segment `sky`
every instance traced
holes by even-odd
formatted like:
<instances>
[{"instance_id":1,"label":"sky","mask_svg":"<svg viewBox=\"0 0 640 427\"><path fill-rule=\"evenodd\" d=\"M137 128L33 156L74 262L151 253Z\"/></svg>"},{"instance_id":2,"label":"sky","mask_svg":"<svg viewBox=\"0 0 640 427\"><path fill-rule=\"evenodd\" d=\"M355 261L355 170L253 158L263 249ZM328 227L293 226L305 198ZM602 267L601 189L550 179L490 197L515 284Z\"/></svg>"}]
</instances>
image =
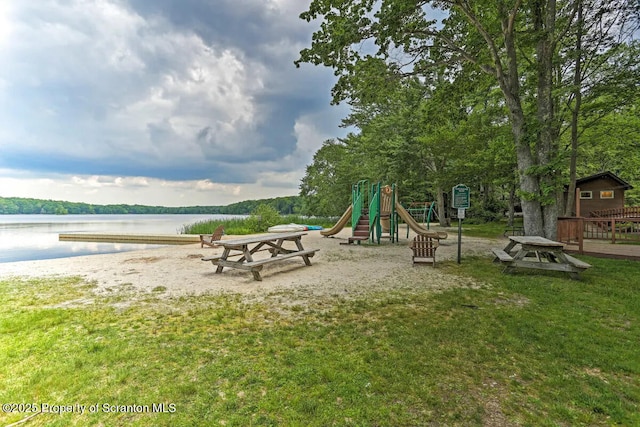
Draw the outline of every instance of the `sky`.
<instances>
[{"instance_id":1,"label":"sky","mask_svg":"<svg viewBox=\"0 0 640 427\"><path fill-rule=\"evenodd\" d=\"M317 24L298 19L310 1L295 0L0 0L0 195L103 204L117 203L171 206L224 205L244 200L296 195L306 167L324 140L344 136L347 130L338 126L348 112L345 106L330 106L330 90L336 80L331 69L304 64L298 69L293 64L301 49L308 47Z\"/></svg>"}]
</instances>

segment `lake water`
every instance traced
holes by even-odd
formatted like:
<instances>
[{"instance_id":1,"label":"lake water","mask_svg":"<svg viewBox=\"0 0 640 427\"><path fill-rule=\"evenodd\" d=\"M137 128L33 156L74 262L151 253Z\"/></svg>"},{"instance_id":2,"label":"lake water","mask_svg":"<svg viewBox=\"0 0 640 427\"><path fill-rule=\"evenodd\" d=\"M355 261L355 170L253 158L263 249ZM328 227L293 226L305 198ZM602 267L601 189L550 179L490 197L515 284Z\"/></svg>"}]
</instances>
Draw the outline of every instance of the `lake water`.
<instances>
[{"instance_id":1,"label":"lake water","mask_svg":"<svg viewBox=\"0 0 640 427\"><path fill-rule=\"evenodd\" d=\"M27 260L51 259L93 254L99 254L120 252L158 247L162 245L119 243L75 242L58 241L58 233L107 233L178 234L184 225L206 220L243 217L231 215L40 215L0 215L0 263Z\"/></svg>"}]
</instances>

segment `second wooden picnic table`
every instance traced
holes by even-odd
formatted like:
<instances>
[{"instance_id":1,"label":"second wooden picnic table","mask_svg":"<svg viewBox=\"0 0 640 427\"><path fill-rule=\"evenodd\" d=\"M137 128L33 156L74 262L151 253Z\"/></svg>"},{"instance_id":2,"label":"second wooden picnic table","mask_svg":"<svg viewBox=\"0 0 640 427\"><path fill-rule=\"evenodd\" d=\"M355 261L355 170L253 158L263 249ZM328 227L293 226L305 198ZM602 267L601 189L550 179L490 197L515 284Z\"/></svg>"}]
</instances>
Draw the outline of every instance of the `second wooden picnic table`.
<instances>
[{"instance_id":1,"label":"second wooden picnic table","mask_svg":"<svg viewBox=\"0 0 640 427\"><path fill-rule=\"evenodd\" d=\"M572 278L579 278L579 273L592 266L569 255L564 252L564 244L539 236L509 236L509 244L503 249L496 248L491 249L496 257L494 261L498 261L506 265L505 272L517 267L524 268L546 270L560 271L569 273ZM520 244L519 250L514 249Z\"/></svg>"},{"instance_id":2,"label":"second wooden picnic table","mask_svg":"<svg viewBox=\"0 0 640 427\"><path fill-rule=\"evenodd\" d=\"M237 239L223 240L217 241L217 245L224 248L221 256L202 258L203 261L210 261L217 266L216 273L221 273L225 267L241 269L251 271L255 280L262 281L260 273L264 265L298 256L302 257L307 266L311 266L310 257L314 256L318 249L305 250L302 244L302 236L306 235L306 232L289 232L287 233L271 233ZM254 260L253 256L257 251L268 250L272 253L270 258ZM296 248L286 248L283 246L285 242L293 242ZM239 256L240 258L236 260L229 260L229 257L234 257Z\"/></svg>"}]
</instances>

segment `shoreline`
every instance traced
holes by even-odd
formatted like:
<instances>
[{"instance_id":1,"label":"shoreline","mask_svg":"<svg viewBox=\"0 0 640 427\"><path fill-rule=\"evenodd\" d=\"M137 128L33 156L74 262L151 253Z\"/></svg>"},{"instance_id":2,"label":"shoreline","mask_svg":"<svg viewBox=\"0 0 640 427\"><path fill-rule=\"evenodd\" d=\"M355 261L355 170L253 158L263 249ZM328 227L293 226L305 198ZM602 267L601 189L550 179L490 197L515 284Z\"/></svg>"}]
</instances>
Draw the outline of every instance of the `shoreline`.
<instances>
[{"instance_id":1,"label":"shoreline","mask_svg":"<svg viewBox=\"0 0 640 427\"><path fill-rule=\"evenodd\" d=\"M215 274L215 266L200 259L221 254L222 248L200 247L200 243L123 252L41 260L8 262L0 264L0 279L47 277L80 277L85 281L96 285L95 292L112 292L125 287L143 294L162 289L161 295L168 297L228 292L244 294L265 293L279 289L303 289L313 294L358 293L366 283L368 289L402 286L402 281L423 282L425 286L444 286L459 279L438 270L437 264L446 260L455 260L457 256L457 239L449 228L449 239L441 240L436 255L436 268L424 265L413 266L411 261L412 251L408 246L414 236L413 232L405 239L406 231L400 233L401 238L399 243L384 242L380 245L339 245L351 235L351 229L344 229L333 238L322 237L319 231L308 231L302 240L306 249L320 249L311 260L312 266L305 266L301 259L292 259L269 265L262 272L263 282L254 281L252 275L246 271L226 268L221 274ZM491 247L498 245L497 239L462 237L462 256L489 256ZM239 237L227 235L224 240Z\"/></svg>"},{"instance_id":2,"label":"shoreline","mask_svg":"<svg viewBox=\"0 0 640 427\"><path fill-rule=\"evenodd\" d=\"M122 243L91 241L75 241L61 240L59 235L76 234L152 234L156 235L165 234L180 239L180 231L187 225L197 223L207 219L219 219L215 216L183 214L167 215L148 215L144 214L114 215L38 215L8 215L0 216L0 265L10 262L64 258L70 256L107 254L157 248L158 244L142 243ZM198 235L194 243L199 241Z\"/></svg>"}]
</instances>

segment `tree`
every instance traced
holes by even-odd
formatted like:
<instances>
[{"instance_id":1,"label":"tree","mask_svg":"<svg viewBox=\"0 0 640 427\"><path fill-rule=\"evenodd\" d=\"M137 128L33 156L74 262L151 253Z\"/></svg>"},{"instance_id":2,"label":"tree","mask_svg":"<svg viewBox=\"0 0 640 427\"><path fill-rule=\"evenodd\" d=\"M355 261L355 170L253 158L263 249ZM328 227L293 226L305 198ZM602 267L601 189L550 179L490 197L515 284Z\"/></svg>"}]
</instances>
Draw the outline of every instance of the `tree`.
<instances>
[{"instance_id":1,"label":"tree","mask_svg":"<svg viewBox=\"0 0 640 427\"><path fill-rule=\"evenodd\" d=\"M321 148L315 153L312 164L307 166L305 175L300 183L300 194L305 201L303 213L308 215L335 216L341 215L349 205L350 201L352 184L363 178L361 174L361 164L343 141L335 140L326 140Z\"/></svg>"},{"instance_id":2,"label":"tree","mask_svg":"<svg viewBox=\"0 0 640 427\"><path fill-rule=\"evenodd\" d=\"M251 214L247 221L248 227L254 232L265 232L270 227L279 224L280 216L277 210L272 206L268 204L259 204Z\"/></svg>"},{"instance_id":3,"label":"tree","mask_svg":"<svg viewBox=\"0 0 640 427\"><path fill-rule=\"evenodd\" d=\"M627 181L636 183L640 182L640 106L636 99L635 104L624 110L608 115L594 125L586 129L583 134L583 139L591 142L580 145L581 155L577 164L577 169L580 174L587 175L607 171L611 171ZM640 206L640 186L635 185L633 189L625 192L625 203L629 206Z\"/></svg>"},{"instance_id":4,"label":"tree","mask_svg":"<svg viewBox=\"0 0 640 427\"><path fill-rule=\"evenodd\" d=\"M640 69L637 58L640 53L640 47L634 39L634 33L639 29L636 11L639 6L623 0L576 0L575 24L560 49L560 60L558 64L558 90L566 89L566 93L561 96L566 101L558 103L559 117L563 122L564 131L569 132L569 182L564 214L568 216L572 214L574 207L579 149L584 132L612 113L616 114L623 108L632 103L640 88ZM624 132L623 128L617 132Z\"/></svg>"},{"instance_id":5,"label":"tree","mask_svg":"<svg viewBox=\"0 0 640 427\"><path fill-rule=\"evenodd\" d=\"M308 11L301 14L301 18L309 21L323 17L320 29L314 33L311 47L302 50L296 64L305 62L332 67L339 79L333 89L333 103L363 96L359 91L358 72L368 66L379 67L384 62L386 72L382 76L392 75L402 78L432 79L434 69L444 70L445 78L450 78L467 64L492 77L502 94L509 116L517 162L519 189L526 233L555 238L558 212L555 197L560 183L561 159L559 155L559 127L555 117L554 66L559 44L573 24L579 0L562 3L559 14L556 0L489 0L485 1L451 0L426 1L406 0L312 0ZM448 15L440 22L428 18L429 7L438 7ZM557 25L558 15L564 19Z\"/></svg>"}]
</instances>

